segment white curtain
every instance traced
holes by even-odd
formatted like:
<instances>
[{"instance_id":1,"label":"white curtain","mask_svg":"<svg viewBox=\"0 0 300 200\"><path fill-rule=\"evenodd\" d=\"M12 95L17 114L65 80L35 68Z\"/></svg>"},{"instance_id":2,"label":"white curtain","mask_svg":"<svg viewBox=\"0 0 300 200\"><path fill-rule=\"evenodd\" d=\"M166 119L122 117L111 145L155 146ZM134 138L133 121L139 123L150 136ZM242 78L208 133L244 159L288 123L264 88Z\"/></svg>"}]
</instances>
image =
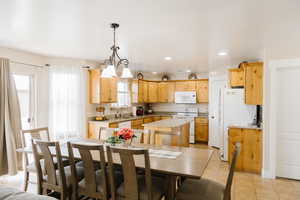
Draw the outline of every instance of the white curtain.
<instances>
[{"instance_id":1,"label":"white curtain","mask_svg":"<svg viewBox=\"0 0 300 200\"><path fill-rule=\"evenodd\" d=\"M85 118L86 94L86 85L85 72L78 66L51 66L50 71L50 85L49 118L49 122L51 134L53 138L57 140L62 139L67 139L77 137L81 137L85 135Z\"/></svg>"}]
</instances>

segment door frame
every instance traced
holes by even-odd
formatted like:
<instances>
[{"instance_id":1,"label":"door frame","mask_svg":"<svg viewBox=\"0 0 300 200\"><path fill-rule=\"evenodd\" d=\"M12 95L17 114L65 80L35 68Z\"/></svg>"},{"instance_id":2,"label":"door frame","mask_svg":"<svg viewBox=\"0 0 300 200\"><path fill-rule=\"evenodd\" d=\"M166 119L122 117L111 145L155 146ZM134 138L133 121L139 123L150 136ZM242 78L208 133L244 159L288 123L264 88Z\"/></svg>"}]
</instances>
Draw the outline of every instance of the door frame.
<instances>
[{"instance_id":1,"label":"door frame","mask_svg":"<svg viewBox=\"0 0 300 200\"><path fill-rule=\"evenodd\" d=\"M262 175L267 178L276 178L277 152L276 148L277 140L277 105L278 101L275 97L277 96L279 92L277 88L278 80L277 76L279 75L278 70L284 68L289 68L300 67L300 59L286 59L284 60L278 60L272 61L269 63L270 77L270 92L269 101L270 105L269 112L269 131L265 130L266 128L265 126L264 129L264 133L268 133L269 137L270 144L269 147L269 163L270 169L269 171L265 170ZM266 144L264 144L264 153L267 149ZM264 141L266 141L266 134L264 134ZM264 162L265 164L265 159L266 159L264 155Z\"/></svg>"},{"instance_id":2,"label":"door frame","mask_svg":"<svg viewBox=\"0 0 300 200\"><path fill-rule=\"evenodd\" d=\"M29 128L36 128L37 126L37 91L37 79L36 81L37 76L36 73L32 72L26 72L22 71L22 72L15 71L11 74L15 75L28 76L30 77L30 102L29 109L32 116L29 117L33 118L33 121L31 123L31 124L32 127Z\"/></svg>"}]
</instances>

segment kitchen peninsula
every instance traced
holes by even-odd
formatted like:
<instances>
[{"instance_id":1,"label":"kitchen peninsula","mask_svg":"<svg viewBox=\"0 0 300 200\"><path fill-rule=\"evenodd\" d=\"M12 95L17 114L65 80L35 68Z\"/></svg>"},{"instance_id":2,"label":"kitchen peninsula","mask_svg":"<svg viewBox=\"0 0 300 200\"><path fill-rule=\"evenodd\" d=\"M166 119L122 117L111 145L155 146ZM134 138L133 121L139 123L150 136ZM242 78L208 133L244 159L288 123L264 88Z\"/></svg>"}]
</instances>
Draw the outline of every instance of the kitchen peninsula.
<instances>
[{"instance_id":1,"label":"kitchen peninsula","mask_svg":"<svg viewBox=\"0 0 300 200\"><path fill-rule=\"evenodd\" d=\"M189 130L190 124L190 120L186 119L176 119L172 118L174 119L167 119L154 122L145 124L143 124L145 131L144 139L144 143L148 143L158 145L165 145L178 146L189 147L189 136L190 132Z\"/></svg>"}]
</instances>

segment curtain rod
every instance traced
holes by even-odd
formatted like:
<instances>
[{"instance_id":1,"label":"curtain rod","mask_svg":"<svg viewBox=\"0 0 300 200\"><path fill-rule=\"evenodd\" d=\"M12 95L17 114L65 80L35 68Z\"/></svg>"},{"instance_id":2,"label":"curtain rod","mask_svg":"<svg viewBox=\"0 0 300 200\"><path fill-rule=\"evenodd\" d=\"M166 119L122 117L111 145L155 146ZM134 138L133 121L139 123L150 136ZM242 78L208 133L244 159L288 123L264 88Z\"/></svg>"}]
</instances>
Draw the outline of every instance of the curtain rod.
<instances>
[{"instance_id":1,"label":"curtain rod","mask_svg":"<svg viewBox=\"0 0 300 200\"><path fill-rule=\"evenodd\" d=\"M50 67L50 64L45 64L45 66L32 64L28 63L26 63L15 61L10 61L11 63L24 65L29 66L38 67L39 68Z\"/></svg>"}]
</instances>

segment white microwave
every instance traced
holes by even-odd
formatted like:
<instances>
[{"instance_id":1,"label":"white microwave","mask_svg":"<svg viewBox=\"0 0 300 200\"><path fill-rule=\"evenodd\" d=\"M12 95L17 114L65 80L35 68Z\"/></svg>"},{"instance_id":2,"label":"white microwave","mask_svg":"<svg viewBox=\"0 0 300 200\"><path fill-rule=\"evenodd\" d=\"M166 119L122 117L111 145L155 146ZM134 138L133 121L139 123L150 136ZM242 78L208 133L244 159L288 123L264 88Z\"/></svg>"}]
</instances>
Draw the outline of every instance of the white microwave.
<instances>
[{"instance_id":1,"label":"white microwave","mask_svg":"<svg viewBox=\"0 0 300 200\"><path fill-rule=\"evenodd\" d=\"M175 92L175 103L183 103L190 104L194 104L198 103L196 101L196 92L194 91L190 91L192 92Z\"/></svg>"}]
</instances>

